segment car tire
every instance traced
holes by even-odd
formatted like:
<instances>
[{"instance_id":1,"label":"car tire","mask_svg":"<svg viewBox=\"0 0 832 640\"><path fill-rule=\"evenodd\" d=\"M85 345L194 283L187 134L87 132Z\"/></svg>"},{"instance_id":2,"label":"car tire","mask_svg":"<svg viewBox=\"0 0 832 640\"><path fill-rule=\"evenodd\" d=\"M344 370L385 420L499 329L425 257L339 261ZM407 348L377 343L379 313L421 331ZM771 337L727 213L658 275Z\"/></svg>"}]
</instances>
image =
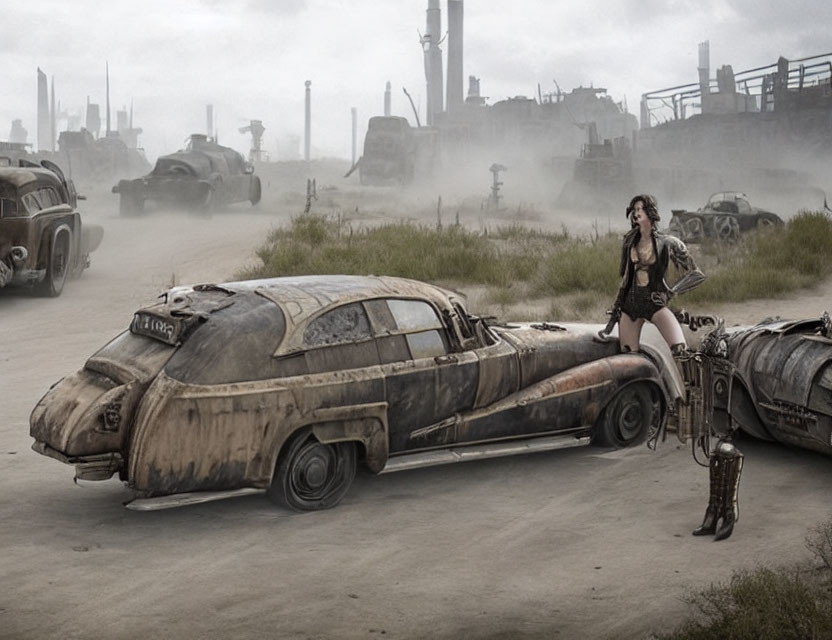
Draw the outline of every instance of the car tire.
<instances>
[{"instance_id":1,"label":"car tire","mask_svg":"<svg viewBox=\"0 0 832 640\"><path fill-rule=\"evenodd\" d=\"M592 441L595 445L618 449L635 445L644 441L653 425L657 424L660 417L661 407L655 387L648 382L636 382L621 388L607 405L597 421Z\"/></svg>"},{"instance_id":2,"label":"car tire","mask_svg":"<svg viewBox=\"0 0 832 640\"><path fill-rule=\"evenodd\" d=\"M222 207L223 201L223 185L221 177L212 181L206 197L205 206L205 210L209 212L216 212Z\"/></svg>"},{"instance_id":3,"label":"car tire","mask_svg":"<svg viewBox=\"0 0 832 640\"><path fill-rule=\"evenodd\" d=\"M69 271L71 252L71 232L66 228L55 231L49 241L48 258L45 279L36 285L36 292L40 295L47 297L57 297L61 295Z\"/></svg>"},{"instance_id":4,"label":"car tire","mask_svg":"<svg viewBox=\"0 0 832 640\"><path fill-rule=\"evenodd\" d=\"M718 216L714 222L714 231L718 239L724 242L733 243L739 239L740 231L739 224L734 216L727 215L725 216Z\"/></svg>"},{"instance_id":5,"label":"car tire","mask_svg":"<svg viewBox=\"0 0 832 640\"><path fill-rule=\"evenodd\" d=\"M342 442L330 444L321 443L312 435L310 429L305 429L293 436L278 457L273 478L267 494L272 501L281 506L297 511L310 511L331 508L340 502L352 483L356 470L356 450L354 442Z\"/></svg>"},{"instance_id":6,"label":"car tire","mask_svg":"<svg viewBox=\"0 0 832 640\"><path fill-rule=\"evenodd\" d=\"M251 189L250 200L252 206L256 206L260 202L262 195L261 181L259 177L255 176L252 181L251 185Z\"/></svg>"}]
</instances>

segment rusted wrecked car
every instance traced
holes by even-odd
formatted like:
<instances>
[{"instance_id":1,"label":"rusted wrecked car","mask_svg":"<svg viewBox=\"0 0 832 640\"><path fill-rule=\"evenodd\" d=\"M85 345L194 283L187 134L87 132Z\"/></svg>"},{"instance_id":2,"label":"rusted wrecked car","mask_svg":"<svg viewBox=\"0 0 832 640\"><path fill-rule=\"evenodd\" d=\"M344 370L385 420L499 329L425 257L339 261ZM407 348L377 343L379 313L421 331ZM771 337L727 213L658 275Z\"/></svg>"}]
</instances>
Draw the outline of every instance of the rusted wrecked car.
<instances>
[{"instance_id":1,"label":"rusted wrecked car","mask_svg":"<svg viewBox=\"0 0 832 640\"><path fill-rule=\"evenodd\" d=\"M348 490L359 462L375 473L503 455L590 444L622 448L645 440L649 430L659 427L683 387L668 348L656 331L643 354L618 354L618 340L600 341L596 335L600 326L540 323L492 326L467 312L461 295L426 283L390 277L307 276L172 288L159 301L136 312L130 327L89 358L82 369L53 386L32 410L30 424L34 450L73 466L79 479L104 480L117 473L138 495L127 507L147 510L261 491L278 503L298 511L333 507Z\"/></svg>"},{"instance_id":2,"label":"rusted wrecked car","mask_svg":"<svg viewBox=\"0 0 832 640\"><path fill-rule=\"evenodd\" d=\"M231 148L220 145L205 135L193 134L184 150L159 157L151 173L143 177L132 180L121 180L111 190L120 195L120 212L127 215L143 213L147 200L169 206L216 209L228 204L249 201L255 206L261 199L261 179L254 174L254 166L244 160L243 156Z\"/></svg>"},{"instance_id":3,"label":"rusted wrecked car","mask_svg":"<svg viewBox=\"0 0 832 640\"><path fill-rule=\"evenodd\" d=\"M21 159L18 166L12 166L7 158L5 164L0 165L0 288L7 286L32 287L37 293L47 296L60 296L68 277L79 276L89 265L89 254L97 248L103 236L103 229L95 225L82 225L81 215L76 211L78 196L72 181L67 179L57 165L45 159L40 165Z\"/></svg>"},{"instance_id":4,"label":"rusted wrecked car","mask_svg":"<svg viewBox=\"0 0 832 640\"><path fill-rule=\"evenodd\" d=\"M820 318L794 321L768 320L749 328L728 329L728 354L736 369L732 393L733 418L745 432L765 440L772 440L832 455L832 323L827 313Z\"/></svg>"},{"instance_id":5,"label":"rusted wrecked car","mask_svg":"<svg viewBox=\"0 0 832 640\"><path fill-rule=\"evenodd\" d=\"M784 222L777 214L751 206L747 197L744 193L733 191L713 193L705 206L696 211L672 210L672 217L669 223L668 232L687 242L696 242L709 238L730 242L736 241L742 233L752 230L783 226Z\"/></svg>"}]
</instances>

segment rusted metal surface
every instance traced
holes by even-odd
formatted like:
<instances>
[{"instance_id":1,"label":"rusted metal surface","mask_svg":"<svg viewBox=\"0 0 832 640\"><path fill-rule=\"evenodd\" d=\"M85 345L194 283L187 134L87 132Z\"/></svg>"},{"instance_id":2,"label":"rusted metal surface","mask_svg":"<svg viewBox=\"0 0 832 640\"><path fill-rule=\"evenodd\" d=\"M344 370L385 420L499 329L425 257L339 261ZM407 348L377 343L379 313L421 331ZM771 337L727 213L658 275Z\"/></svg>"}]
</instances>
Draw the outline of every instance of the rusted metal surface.
<instances>
[{"instance_id":1,"label":"rusted metal surface","mask_svg":"<svg viewBox=\"0 0 832 640\"><path fill-rule=\"evenodd\" d=\"M828 316L822 318L797 321L767 321L750 328L731 329L728 341L730 359L736 366L734 403L740 405L745 400L748 404L737 411L741 428L755 436L772 439L832 455L832 338L830 334Z\"/></svg>"},{"instance_id":2,"label":"rusted metal surface","mask_svg":"<svg viewBox=\"0 0 832 640\"><path fill-rule=\"evenodd\" d=\"M67 180L58 166L45 160L42 167L23 160L21 167L0 167L0 285L31 286L43 295L56 296L62 292L66 278L76 276L89 266L89 254L96 249L103 236L103 229L94 225L82 226L81 216L75 209L78 197L71 180Z\"/></svg>"},{"instance_id":3,"label":"rusted metal surface","mask_svg":"<svg viewBox=\"0 0 832 640\"><path fill-rule=\"evenodd\" d=\"M173 288L159 302L138 311L130 328L91 357L82 370L62 380L43 397L31 414L31 431L37 451L78 466L78 477L99 477L116 472L142 498L254 488L275 491L283 453L302 449L306 466L279 480L313 486L328 459L319 452L353 442L361 462L372 472L380 472L392 460L439 450L463 451L465 447L563 437L590 438L600 415L618 391L633 383L646 383L661 390L663 411L680 392L665 370L671 356L647 345L645 354L617 354L617 341L597 340L597 325L516 324L490 327L466 311L462 296L428 284L390 277L310 276ZM325 445L324 450L290 445L301 436ZM162 328L146 324L146 317L160 321ZM102 465L100 456L108 454L110 463ZM518 445L517 451L536 449Z\"/></svg>"}]
</instances>

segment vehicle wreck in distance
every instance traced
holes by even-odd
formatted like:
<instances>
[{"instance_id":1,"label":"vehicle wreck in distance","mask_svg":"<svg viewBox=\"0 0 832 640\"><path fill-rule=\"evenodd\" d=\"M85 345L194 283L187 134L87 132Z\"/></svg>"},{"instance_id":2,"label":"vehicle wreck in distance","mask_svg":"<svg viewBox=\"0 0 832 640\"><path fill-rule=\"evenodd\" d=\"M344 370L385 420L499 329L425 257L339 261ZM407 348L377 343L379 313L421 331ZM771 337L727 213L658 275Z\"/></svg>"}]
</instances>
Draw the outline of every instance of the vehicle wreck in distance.
<instances>
[{"instance_id":1,"label":"vehicle wreck in distance","mask_svg":"<svg viewBox=\"0 0 832 640\"><path fill-rule=\"evenodd\" d=\"M103 229L96 225L82 225L81 215L76 211L78 196L72 181L66 178L59 166L45 159L40 165L21 159L17 167L10 166L10 161L6 159L6 166L0 165L0 288L7 286L33 287L40 295L53 297L61 295L67 278L79 276L89 265L89 254L98 247L103 236Z\"/></svg>"},{"instance_id":2,"label":"vehicle wreck in distance","mask_svg":"<svg viewBox=\"0 0 832 640\"><path fill-rule=\"evenodd\" d=\"M248 201L255 205L261 200L261 180L254 173L254 166L246 161L241 154L231 148L220 145L204 134L192 134L185 149L158 158L151 174L132 180L122 180L111 190L120 195L120 212L125 215L143 213L146 201L154 201L161 204L194 208L204 207L211 210L225 205Z\"/></svg>"},{"instance_id":3,"label":"vehicle wreck in distance","mask_svg":"<svg viewBox=\"0 0 832 640\"><path fill-rule=\"evenodd\" d=\"M662 424L684 388L670 351L658 332L647 333L644 353L620 354L616 340L598 340L596 325L542 323L491 325L467 312L463 296L423 282L390 277L358 276L303 276L172 288L156 303L137 311L129 328L88 359L83 369L54 385L36 405L29 420L34 450L75 467L78 479L104 480L116 473L138 496L128 507L140 509L161 508L262 491L277 503L299 511L334 507L349 488L359 461L374 473L593 443L618 448L639 443Z\"/></svg>"},{"instance_id":4,"label":"vehicle wreck in distance","mask_svg":"<svg viewBox=\"0 0 832 640\"><path fill-rule=\"evenodd\" d=\"M668 232L687 242L697 242L707 238L712 238L730 242L736 241L742 233L757 229L764 229L784 226L783 220L775 213L751 206L747 196L743 193L735 191L726 191L712 194L705 206L693 211L674 209L668 228Z\"/></svg>"}]
</instances>

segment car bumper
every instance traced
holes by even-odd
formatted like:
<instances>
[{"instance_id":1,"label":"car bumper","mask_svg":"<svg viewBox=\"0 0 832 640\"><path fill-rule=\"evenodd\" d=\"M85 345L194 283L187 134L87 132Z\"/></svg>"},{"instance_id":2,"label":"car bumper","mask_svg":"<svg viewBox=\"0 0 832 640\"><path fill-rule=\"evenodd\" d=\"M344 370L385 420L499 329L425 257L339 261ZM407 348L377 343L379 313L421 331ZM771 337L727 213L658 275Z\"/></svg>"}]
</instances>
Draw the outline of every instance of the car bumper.
<instances>
[{"instance_id":1,"label":"car bumper","mask_svg":"<svg viewBox=\"0 0 832 640\"><path fill-rule=\"evenodd\" d=\"M124 468L124 461L120 453L114 452L84 456L68 456L40 441L35 441L32 446L33 450L41 454L56 459L66 464L75 465L76 479L87 480L104 480L108 479L117 472Z\"/></svg>"}]
</instances>

